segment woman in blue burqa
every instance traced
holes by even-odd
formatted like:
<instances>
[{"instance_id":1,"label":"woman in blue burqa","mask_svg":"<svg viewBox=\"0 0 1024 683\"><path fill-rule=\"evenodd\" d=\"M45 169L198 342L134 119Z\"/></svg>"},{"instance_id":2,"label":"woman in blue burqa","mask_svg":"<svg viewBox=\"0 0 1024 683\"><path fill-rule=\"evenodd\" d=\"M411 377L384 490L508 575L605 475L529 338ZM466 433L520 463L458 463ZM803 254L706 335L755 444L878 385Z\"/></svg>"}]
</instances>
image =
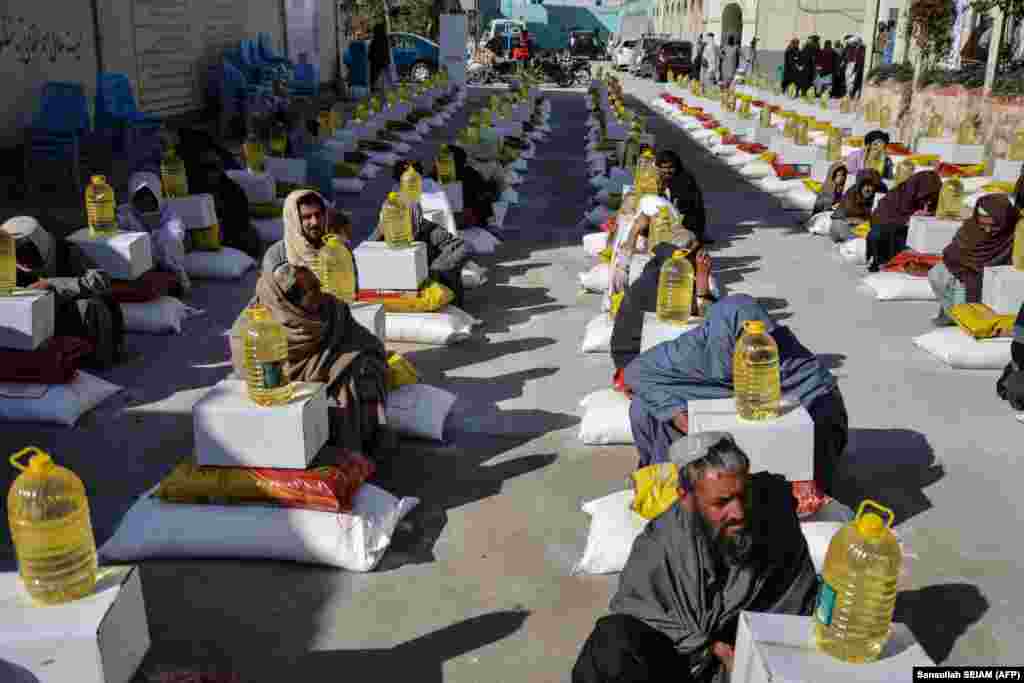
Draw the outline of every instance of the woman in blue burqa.
<instances>
[{"instance_id":1,"label":"woman in blue burqa","mask_svg":"<svg viewBox=\"0 0 1024 683\"><path fill-rule=\"evenodd\" d=\"M746 321L763 321L779 348L782 398L800 401L814 422L815 483L826 493L830 493L836 463L847 443L848 420L844 402L835 378L813 353L803 346L788 327L780 325L749 295L738 294L723 298L709 307L703 324L673 340L657 345L639 356L626 367L624 379L631 397L630 418L634 438L640 454L639 467L668 461L670 444L688 434L688 405L690 401L733 397L733 353Z\"/></svg>"}]
</instances>

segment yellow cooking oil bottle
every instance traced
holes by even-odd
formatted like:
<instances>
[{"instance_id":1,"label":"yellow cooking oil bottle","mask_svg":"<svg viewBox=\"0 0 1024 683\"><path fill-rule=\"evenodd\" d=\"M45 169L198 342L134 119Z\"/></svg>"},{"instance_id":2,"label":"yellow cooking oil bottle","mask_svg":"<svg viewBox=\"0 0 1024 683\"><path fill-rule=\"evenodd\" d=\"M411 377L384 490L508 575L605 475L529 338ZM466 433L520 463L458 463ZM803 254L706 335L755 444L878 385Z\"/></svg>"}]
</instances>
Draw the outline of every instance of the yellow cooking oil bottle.
<instances>
[{"instance_id":1,"label":"yellow cooking oil bottle","mask_svg":"<svg viewBox=\"0 0 1024 683\"><path fill-rule=\"evenodd\" d=\"M291 399L293 388L285 373L288 351L286 332L283 326L272 318L269 309L257 303L246 310L248 318L244 341L246 377L248 395L253 402L261 406L272 406L284 404Z\"/></svg>"},{"instance_id":2,"label":"yellow cooking oil bottle","mask_svg":"<svg viewBox=\"0 0 1024 683\"><path fill-rule=\"evenodd\" d=\"M5 231L0 230L0 296L10 296L16 287L16 276L17 272L16 263L16 241L14 237Z\"/></svg>"},{"instance_id":3,"label":"yellow cooking oil bottle","mask_svg":"<svg viewBox=\"0 0 1024 683\"><path fill-rule=\"evenodd\" d=\"M330 294L338 299L347 303L355 302L356 286L356 279L352 254L336 235L330 234L325 237L324 246L319 249L315 263L315 272L320 282L322 291Z\"/></svg>"},{"instance_id":4,"label":"yellow cooking oil bottle","mask_svg":"<svg viewBox=\"0 0 1024 683\"><path fill-rule=\"evenodd\" d=\"M161 157L161 182L163 193L166 198L179 198L188 196L189 192L185 165L172 144Z\"/></svg>"},{"instance_id":5,"label":"yellow cooking oil bottle","mask_svg":"<svg viewBox=\"0 0 1024 683\"><path fill-rule=\"evenodd\" d=\"M422 195L422 178L415 168L410 164L401 175L400 180L400 193L403 200L410 206L418 203Z\"/></svg>"},{"instance_id":6,"label":"yellow cooking oil bottle","mask_svg":"<svg viewBox=\"0 0 1024 683\"><path fill-rule=\"evenodd\" d=\"M774 339L767 333L766 324L758 319L745 322L743 333L736 345L733 360L733 373L734 389L737 411L740 418L751 421L760 421L772 419L779 415L781 395L781 385L778 347Z\"/></svg>"},{"instance_id":7,"label":"yellow cooking oil bottle","mask_svg":"<svg viewBox=\"0 0 1024 683\"><path fill-rule=\"evenodd\" d=\"M883 103L879 109L879 128L885 129L890 128L892 116L892 110L888 103Z\"/></svg>"},{"instance_id":8,"label":"yellow cooking oil bottle","mask_svg":"<svg viewBox=\"0 0 1024 683\"><path fill-rule=\"evenodd\" d=\"M403 201L399 194L391 191L382 205L379 217L379 224L380 232L390 248L402 248L410 246L413 240L413 234L411 220L411 210Z\"/></svg>"},{"instance_id":9,"label":"yellow cooking oil bottle","mask_svg":"<svg viewBox=\"0 0 1024 683\"><path fill-rule=\"evenodd\" d=\"M897 587L902 565L902 553L897 539L891 530L894 514L891 510L871 500L864 500L859 507L856 518L841 529L831 540L826 555L815 613L815 638L818 649L840 660L850 663L869 663L878 659L889 636L897 593ZM885 515L869 512L867 508L874 508Z\"/></svg>"},{"instance_id":10,"label":"yellow cooking oil bottle","mask_svg":"<svg viewBox=\"0 0 1024 683\"><path fill-rule=\"evenodd\" d=\"M840 130L834 127L829 127L826 150L826 157L829 162L836 162L842 160L842 134Z\"/></svg>"},{"instance_id":11,"label":"yellow cooking oil bottle","mask_svg":"<svg viewBox=\"0 0 1024 683\"><path fill-rule=\"evenodd\" d=\"M916 168L914 163L908 159L905 159L898 164L894 179L893 186L897 187L910 178L914 173Z\"/></svg>"},{"instance_id":12,"label":"yellow cooking oil bottle","mask_svg":"<svg viewBox=\"0 0 1024 683\"><path fill-rule=\"evenodd\" d=\"M99 175L93 175L86 189L85 196L86 211L88 219L88 223L91 233L94 237L111 235L117 232L115 197L113 189L107 182L105 176Z\"/></svg>"},{"instance_id":13,"label":"yellow cooking oil bottle","mask_svg":"<svg viewBox=\"0 0 1024 683\"><path fill-rule=\"evenodd\" d=\"M265 167L266 151L263 143L259 138L255 131L249 133L248 137L243 145L243 154L248 172L256 174L264 172Z\"/></svg>"},{"instance_id":14,"label":"yellow cooking oil bottle","mask_svg":"<svg viewBox=\"0 0 1024 683\"><path fill-rule=\"evenodd\" d=\"M672 256L666 260L660 271L656 309L656 317L663 322L681 325L687 323L691 316L695 279L695 271L689 260L689 251L680 249L673 252Z\"/></svg>"},{"instance_id":15,"label":"yellow cooking oil bottle","mask_svg":"<svg viewBox=\"0 0 1024 683\"><path fill-rule=\"evenodd\" d=\"M798 117L794 125L794 131L793 136L795 144L802 146L806 146L809 144L808 129L808 121L806 117Z\"/></svg>"},{"instance_id":16,"label":"yellow cooking oil bottle","mask_svg":"<svg viewBox=\"0 0 1024 683\"><path fill-rule=\"evenodd\" d=\"M650 149L646 149L641 153L636 165L635 180L636 189L639 195L659 195L658 171L655 162L655 158Z\"/></svg>"},{"instance_id":17,"label":"yellow cooking oil bottle","mask_svg":"<svg viewBox=\"0 0 1024 683\"><path fill-rule=\"evenodd\" d=\"M454 157L448 145L442 143L435 164L439 183L444 185L456 182L456 174Z\"/></svg>"},{"instance_id":18,"label":"yellow cooking oil bottle","mask_svg":"<svg viewBox=\"0 0 1024 683\"><path fill-rule=\"evenodd\" d=\"M28 447L11 456L10 463L21 472L10 488L7 502L8 518L20 576L29 595L36 602L47 605L61 604L81 598L93 592L97 581L98 563L88 501L83 483L72 471L54 463L50 455L35 447ZM20 462L25 455L31 455L27 467Z\"/></svg>"},{"instance_id":19,"label":"yellow cooking oil bottle","mask_svg":"<svg viewBox=\"0 0 1024 683\"><path fill-rule=\"evenodd\" d=\"M662 205L658 210L658 212L651 222L647 241L649 250L652 250L658 245L672 240L673 234L674 221L668 206Z\"/></svg>"},{"instance_id":20,"label":"yellow cooking oil bottle","mask_svg":"<svg viewBox=\"0 0 1024 683\"><path fill-rule=\"evenodd\" d=\"M961 217L964 191L962 182L958 178L954 177L943 181L936 212L936 218L957 220Z\"/></svg>"}]
</instances>

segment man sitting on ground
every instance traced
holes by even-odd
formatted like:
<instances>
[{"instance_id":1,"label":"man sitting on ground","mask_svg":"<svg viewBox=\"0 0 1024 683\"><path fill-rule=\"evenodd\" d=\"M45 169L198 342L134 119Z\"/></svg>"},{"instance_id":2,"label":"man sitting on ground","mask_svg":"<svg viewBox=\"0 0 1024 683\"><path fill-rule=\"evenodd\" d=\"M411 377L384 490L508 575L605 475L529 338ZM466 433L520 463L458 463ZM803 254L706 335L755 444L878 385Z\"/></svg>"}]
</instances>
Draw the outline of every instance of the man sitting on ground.
<instances>
[{"instance_id":1,"label":"man sitting on ground","mask_svg":"<svg viewBox=\"0 0 1024 683\"><path fill-rule=\"evenodd\" d=\"M611 606L613 614L599 619L573 670L572 683L670 680L676 683L720 683L732 669L738 618L742 610L780 614L811 615L817 591L816 573L796 513L796 504L789 484L780 476L767 473L750 474L750 461L729 434L707 432L674 443L670 456L679 469L679 501L651 522L635 541Z\"/></svg>"}]
</instances>

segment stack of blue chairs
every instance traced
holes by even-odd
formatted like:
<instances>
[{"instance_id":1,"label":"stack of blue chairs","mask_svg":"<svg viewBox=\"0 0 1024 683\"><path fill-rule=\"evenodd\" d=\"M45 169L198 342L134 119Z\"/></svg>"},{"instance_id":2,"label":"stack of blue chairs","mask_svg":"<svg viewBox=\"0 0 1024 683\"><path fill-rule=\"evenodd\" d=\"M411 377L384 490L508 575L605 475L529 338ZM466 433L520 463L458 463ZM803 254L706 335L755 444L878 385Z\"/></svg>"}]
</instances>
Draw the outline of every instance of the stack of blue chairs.
<instances>
[{"instance_id":1,"label":"stack of blue chairs","mask_svg":"<svg viewBox=\"0 0 1024 683\"><path fill-rule=\"evenodd\" d=\"M290 92L293 96L315 98L319 97L319 89L320 83L319 72L316 66L311 64L301 64L295 65L294 75L294 79L290 82L289 87Z\"/></svg>"},{"instance_id":2,"label":"stack of blue chairs","mask_svg":"<svg viewBox=\"0 0 1024 683\"><path fill-rule=\"evenodd\" d=\"M292 64L286 57L280 56L275 53L271 44L271 39L268 33L263 32L258 34L257 43L257 52L258 56L263 62L276 68L279 74L285 77L292 72Z\"/></svg>"},{"instance_id":3,"label":"stack of blue chairs","mask_svg":"<svg viewBox=\"0 0 1024 683\"><path fill-rule=\"evenodd\" d=\"M37 169L36 162L50 161L60 162L62 166L70 170L76 192L81 192L81 144L91 131L87 101L81 84L68 82L47 82L42 89L39 108L33 119L31 126L26 130L25 159L25 180L27 188L31 188L31 172Z\"/></svg>"},{"instance_id":4,"label":"stack of blue chairs","mask_svg":"<svg viewBox=\"0 0 1024 683\"><path fill-rule=\"evenodd\" d=\"M95 100L95 131L109 141L114 152L128 149L136 153L148 151L147 145L154 143L159 147L159 131L162 125L162 119L138 111L130 82L126 75L117 73L101 73L97 80L97 90Z\"/></svg>"}]
</instances>

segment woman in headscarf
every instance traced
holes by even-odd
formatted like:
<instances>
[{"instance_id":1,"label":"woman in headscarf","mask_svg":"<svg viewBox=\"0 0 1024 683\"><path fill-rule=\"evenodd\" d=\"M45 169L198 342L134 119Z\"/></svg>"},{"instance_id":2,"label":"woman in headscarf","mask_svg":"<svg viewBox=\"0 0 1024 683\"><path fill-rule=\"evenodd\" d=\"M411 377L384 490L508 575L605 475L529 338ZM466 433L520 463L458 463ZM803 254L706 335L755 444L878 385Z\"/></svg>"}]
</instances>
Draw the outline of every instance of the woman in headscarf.
<instances>
[{"instance_id":1,"label":"woman in headscarf","mask_svg":"<svg viewBox=\"0 0 1024 683\"><path fill-rule=\"evenodd\" d=\"M846 52L846 82L847 96L851 99L860 97L865 64L866 49L859 36L851 36Z\"/></svg>"},{"instance_id":2,"label":"woman in headscarf","mask_svg":"<svg viewBox=\"0 0 1024 683\"><path fill-rule=\"evenodd\" d=\"M842 42L838 40L834 43L834 64L831 96L837 99L846 96L846 83L845 79L846 67L846 62L845 41L849 39L847 35Z\"/></svg>"},{"instance_id":3,"label":"woman in headscarf","mask_svg":"<svg viewBox=\"0 0 1024 683\"><path fill-rule=\"evenodd\" d=\"M673 340L658 345L640 355L627 366L624 378L628 393L632 395L630 419L640 458L639 467L667 461L670 445L688 432L688 405L690 401L733 397L733 353L746 321L762 321L779 347L781 387L784 398L799 401L808 412L815 424L814 472L816 484L827 493L831 491L835 466L847 443L848 421L844 402L835 378L813 353L801 344L789 328L779 325L751 296L740 294L723 298L709 308L701 326Z\"/></svg>"},{"instance_id":4,"label":"woman in headscarf","mask_svg":"<svg viewBox=\"0 0 1024 683\"><path fill-rule=\"evenodd\" d=\"M223 245L237 249L258 260L262 251L262 244L258 233L252 225L249 215L249 203L245 191L225 173L225 168L218 153L213 149L204 151L200 158L200 166L195 176L189 176L190 191L194 194L209 194L213 196Z\"/></svg>"},{"instance_id":5,"label":"woman in headscarf","mask_svg":"<svg viewBox=\"0 0 1024 683\"><path fill-rule=\"evenodd\" d=\"M927 170L916 173L898 187L883 196L871 217L871 227L867 240L867 256L870 272L876 272L897 254L905 249L910 218L917 212L935 213L942 185L941 179L935 171Z\"/></svg>"},{"instance_id":6,"label":"woman in headscarf","mask_svg":"<svg viewBox=\"0 0 1024 683\"><path fill-rule=\"evenodd\" d=\"M181 218L163 202L160 179L154 173L138 172L132 175L129 181L130 202L117 207L119 227L123 230L150 233L154 261L156 266L175 275L181 295L188 295L191 290L191 282L184 265L187 235L186 228Z\"/></svg>"},{"instance_id":7,"label":"woman in headscarf","mask_svg":"<svg viewBox=\"0 0 1024 683\"><path fill-rule=\"evenodd\" d=\"M848 176L847 166L842 162L834 162L830 167L824 183L815 201L812 214L814 216L823 212L829 212L836 208L843 197Z\"/></svg>"},{"instance_id":8,"label":"woman in headscarf","mask_svg":"<svg viewBox=\"0 0 1024 683\"><path fill-rule=\"evenodd\" d=\"M383 21L374 26L372 39L370 43L369 52L371 85L374 91L379 91L386 86L386 77L391 61L391 54L386 26Z\"/></svg>"},{"instance_id":9,"label":"woman in headscarf","mask_svg":"<svg viewBox=\"0 0 1024 683\"><path fill-rule=\"evenodd\" d=\"M93 345L94 351L81 361L86 367L105 368L114 364L120 357L124 335L124 321L120 306L111 296L111 280L107 273L96 268L89 258L74 243L56 239L40 225L36 219L28 216L19 216L6 221L0 228L15 239L17 287L51 291L55 298L55 335L87 338Z\"/></svg>"},{"instance_id":10,"label":"woman in headscarf","mask_svg":"<svg viewBox=\"0 0 1024 683\"><path fill-rule=\"evenodd\" d=\"M331 419L331 443L360 452L372 453L377 439L385 430L383 406L386 399L387 360L383 344L375 335L357 322L344 302L322 293L316 275L308 268L285 261L269 272L261 272L250 306L258 304L266 307L273 318L285 327L288 345L288 358L284 369L288 380L326 383L329 397L336 401L343 414ZM245 314L243 310L232 338L232 360L236 369L243 373L245 365L244 343L241 337Z\"/></svg>"},{"instance_id":11,"label":"woman in headscarf","mask_svg":"<svg viewBox=\"0 0 1024 683\"><path fill-rule=\"evenodd\" d=\"M796 83L799 87L801 67L800 62L800 53L799 40L794 37L790 42L785 51L784 56L784 65L782 87L783 93L788 93L790 85Z\"/></svg>"},{"instance_id":12,"label":"woman in headscarf","mask_svg":"<svg viewBox=\"0 0 1024 683\"><path fill-rule=\"evenodd\" d=\"M865 222L869 221L874 205L876 195L880 192L884 193L887 189L878 172L873 169L864 169L858 174L855 185L844 194L836 209L832 213L832 218L829 232L834 242L844 242L852 236L853 229Z\"/></svg>"},{"instance_id":13,"label":"woman in headscarf","mask_svg":"<svg viewBox=\"0 0 1024 683\"><path fill-rule=\"evenodd\" d=\"M616 369L613 383L621 387L624 369L640 354L644 314L655 312L657 307L658 289L661 268L677 249L689 250L688 258L695 271L695 285L691 315L703 316L705 311L716 299L711 287L711 259L693 232L681 227L671 241L659 244L654 248L651 259L645 266L640 276L626 288L614 319L613 331L610 344L611 353Z\"/></svg>"},{"instance_id":14,"label":"woman in headscarf","mask_svg":"<svg viewBox=\"0 0 1024 683\"><path fill-rule=\"evenodd\" d=\"M328 383L329 394L337 400L344 413L343 420L332 419L332 433L341 433L334 443L361 451L377 432L383 433L381 419L387 368L383 343L352 318L348 305L334 297L323 294L314 272L315 261L330 223L326 204L320 195L310 190L298 190L289 194L284 205L285 238L270 247L264 257L262 272L252 303L266 304L275 320L284 325L288 334L289 360L286 370L291 381L302 380ZM235 368L241 372L245 365L239 335L244 322L244 310L235 327L232 350Z\"/></svg>"},{"instance_id":15,"label":"woman in headscarf","mask_svg":"<svg viewBox=\"0 0 1024 683\"><path fill-rule=\"evenodd\" d=\"M845 160L849 173L856 177L864 167L865 159L869 152L880 153L890 142L889 134L881 130L870 131L865 137L863 147L852 151ZM883 179L894 177L892 160L887 157L884 171L881 175Z\"/></svg>"},{"instance_id":16,"label":"woman in headscarf","mask_svg":"<svg viewBox=\"0 0 1024 683\"><path fill-rule=\"evenodd\" d=\"M942 326L955 324L949 316L949 307L962 303L981 303L984 268L1011 264L1016 224L1020 214L1005 194L991 194L983 197L977 202L972 217L964 222L951 243L944 249L942 262L932 267L928 274L929 281L940 303L939 315L932 321L937 325Z\"/></svg>"},{"instance_id":17,"label":"woman in headscarf","mask_svg":"<svg viewBox=\"0 0 1024 683\"><path fill-rule=\"evenodd\" d=\"M802 94L809 90L813 91L817 60L817 56L819 52L818 36L810 36L807 40L801 54L801 78L798 86Z\"/></svg>"}]
</instances>

